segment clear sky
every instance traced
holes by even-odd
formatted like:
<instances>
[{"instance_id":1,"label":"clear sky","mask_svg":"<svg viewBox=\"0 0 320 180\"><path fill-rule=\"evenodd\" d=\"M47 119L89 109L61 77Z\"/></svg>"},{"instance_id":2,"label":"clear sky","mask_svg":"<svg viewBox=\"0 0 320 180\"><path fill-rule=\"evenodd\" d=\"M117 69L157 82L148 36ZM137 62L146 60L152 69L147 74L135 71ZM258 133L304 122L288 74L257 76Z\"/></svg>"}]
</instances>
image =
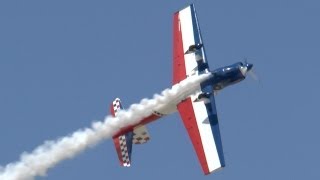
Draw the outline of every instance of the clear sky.
<instances>
[{"instance_id":1,"label":"clear sky","mask_svg":"<svg viewBox=\"0 0 320 180\"><path fill-rule=\"evenodd\" d=\"M320 2L316 0L270 0L266 1L248 0L197 0L196 6L210 68L212 69L233 63L248 57L260 79L260 83L249 78L244 81L221 92L216 98L226 163L226 167L221 171L208 176L204 176L188 136L177 113L148 125L151 141L147 144L133 147L132 167L128 169L120 167L112 141L107 140L70 160L64 161L49 171L47 176L36 180L66 180L75 179L82 180L93 179L97 180L114 179L215 179L219 180L242 179L262 180L277 179L320 179L319 169L320 156L319 105L320 29ZM102 120L109 112L109 104L116 97L120 97L125 107L166 88L171 86L172 72L172 14L193 1L143 1L61 0L49 1L37 0L21 1L5 0L0 3L0 165L18 160L22 152L31 151L46 140L53 140L69 134L78 129L89 126L94 120Z\"/></svg>"}]
</instances>

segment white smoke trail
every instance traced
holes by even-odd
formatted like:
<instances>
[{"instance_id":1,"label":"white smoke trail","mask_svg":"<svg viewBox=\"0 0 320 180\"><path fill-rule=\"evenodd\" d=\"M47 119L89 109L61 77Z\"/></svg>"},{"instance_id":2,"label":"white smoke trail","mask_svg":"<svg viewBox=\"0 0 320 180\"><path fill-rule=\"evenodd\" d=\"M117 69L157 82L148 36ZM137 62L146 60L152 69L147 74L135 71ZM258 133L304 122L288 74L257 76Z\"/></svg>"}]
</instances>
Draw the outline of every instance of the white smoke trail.
<instances>
[{"instance_id":1,"label":"white smoke trail","mask_svg":"<svg viewBox=\"0 0 320 180\"><path fill-rule=\"evenodd\" d=\"M138 104L134 104L126 111L120 111L116 117L107 116L103 122L94 122L91 127L79 130L68 136L59 139L55 141L47 141L42 145L39 146L30 153L23 153L21 156L19 161L8 164L4 167L0 167L0 180L31 180L38 176L45 176L48 169L53 167L63 160L73 157L87 148L95 145L99 142L107 138L109 138L121 128L138 123L144 118L152 114L153 110L157 105L172 102L172 100L180 97L184 94L191 95L198 86L199 83L210 76L208 74L195 77L190 77L169 89L162 91L161 95L154 95L153 99L144 99Z\"/></svg>"}]
</instances>

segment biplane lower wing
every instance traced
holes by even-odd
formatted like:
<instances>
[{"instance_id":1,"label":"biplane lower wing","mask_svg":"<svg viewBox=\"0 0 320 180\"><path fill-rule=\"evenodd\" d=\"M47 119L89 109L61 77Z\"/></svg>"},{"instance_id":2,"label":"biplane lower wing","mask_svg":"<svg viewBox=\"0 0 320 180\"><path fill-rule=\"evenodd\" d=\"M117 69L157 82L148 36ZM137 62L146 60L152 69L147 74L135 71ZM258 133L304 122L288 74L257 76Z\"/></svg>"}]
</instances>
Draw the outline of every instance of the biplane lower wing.
<instances>
[{"instance_id":1,"label":"biplane lower wing","mask_svg":"<svg viewBox=\"0 0 320 180\"><path fill-rule=\"evenodd\" d=\"M203 170L205 174L209 174L225 166L222 144L220 134L219 126L215 104L214 95L208 96L201 96L201 94L210 91L199 88L199 93L191 96L187 99L178 104L178 110L191 140Z\"/></svg>"}]
</instances>

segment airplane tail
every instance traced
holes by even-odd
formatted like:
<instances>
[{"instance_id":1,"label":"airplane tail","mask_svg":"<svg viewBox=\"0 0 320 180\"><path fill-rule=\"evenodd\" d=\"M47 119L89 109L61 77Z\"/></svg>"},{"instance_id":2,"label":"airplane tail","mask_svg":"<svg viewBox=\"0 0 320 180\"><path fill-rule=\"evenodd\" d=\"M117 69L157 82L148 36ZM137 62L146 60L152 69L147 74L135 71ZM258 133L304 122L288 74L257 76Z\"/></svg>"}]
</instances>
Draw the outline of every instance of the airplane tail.
<instances>
[{"instance_id":1,"label":"airplane tail","mask_svg":"<svg viewBox=\"0 0 320 180\"><path fill-rule=\"evenodd\" d=\"M133 130L125 134L118 135L113 137L113 140L118 156L121 166L128 167L130 167L131 163L132 144L143 144L150 140L150 137L148 132L145 126L143 125L139 125L135 127L134 126ZM120 98L116 98L111 105L110 111L113 116L116 117L118 112L123 108L121 104Z\"/></svg>"}]
</instances>

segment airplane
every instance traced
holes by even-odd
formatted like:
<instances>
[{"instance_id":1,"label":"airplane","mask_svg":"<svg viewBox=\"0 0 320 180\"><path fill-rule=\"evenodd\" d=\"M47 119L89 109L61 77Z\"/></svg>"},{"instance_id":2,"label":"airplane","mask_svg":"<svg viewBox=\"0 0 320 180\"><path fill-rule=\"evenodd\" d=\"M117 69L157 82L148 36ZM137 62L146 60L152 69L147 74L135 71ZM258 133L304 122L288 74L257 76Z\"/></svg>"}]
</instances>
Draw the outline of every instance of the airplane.
<instances>
[{"instance_id":1,"label":"airplane","mask_svg":"<svg viewBox=\"0 0 320 180\"><path fill-rule=\"evenodd\" d=\"M206 56L194 3L185 8L174 13L173 20L173 78L172 85L179 83L193 76L198 76L204 74L211 74L210 78L206 79L199 83L190 96L182 95L168 104L162 104L153 109L153 114L143 119L139 123L122 129L112 137L121 166L130 167L131 163L132 144L142 144L146 143L150 140L150 136L146 126L146 124L178 111L190 138L203 171L205 175L209 174L225 167L225 163L219 124L215 102L215 97L216 93L226 87L237 83L245 79L249 71L251 71L253 64L240 62L210 71ZM120 99L116 98L112 103L110 109L111 114L116 117L118 112L123 108Z\"/></svg>"}]
</instances>

